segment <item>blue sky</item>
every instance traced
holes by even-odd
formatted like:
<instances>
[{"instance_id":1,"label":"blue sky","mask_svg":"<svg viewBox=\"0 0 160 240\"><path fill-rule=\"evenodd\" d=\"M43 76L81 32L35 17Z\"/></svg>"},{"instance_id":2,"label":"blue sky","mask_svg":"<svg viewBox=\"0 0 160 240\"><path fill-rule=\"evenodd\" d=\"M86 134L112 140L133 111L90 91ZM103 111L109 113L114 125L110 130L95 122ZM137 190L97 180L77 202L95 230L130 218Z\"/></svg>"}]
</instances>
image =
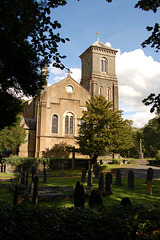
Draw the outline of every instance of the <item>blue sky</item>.
<instances>
[{"instance_id":1,"label":"blue sky","mask_svg":"<svg viewBox=\"0 0 160 240\"><path fill-rule=\"evenodd\" d=\"M158 83L160 75L160 66L159 59L160 53L155 53L155 50L149 46L143 49L140 44L150 35L145 26L153 26L155 22L159 22L159 13L147 12L134 8L135 3L139 0L115 0L111 3L109 3L104 0L70 0L67 5L53 10L52 16L54 20L58 20L62 26L58 31L62 37L69 37L71 41L64 44L60 44L59 51L62 55L66 55L68 57L63 60L64 65L72 70L75 80L79 81L80 77L81 62L79 56L84 51L97 40L96 31L100 32L99 40L104 43L110 42L112 48L119 49L117 56L116 70L119 83L120 109L124 111L124 118L132 119L134 122L134 126L141 127L149 120L147 119L154 117L154 115L149 113L149 109L142 104L142 99L147 96L152 91L159 92L159 87ZM49 71L50 73L48 81L49 84L53 84L66 76L66 72L50 68Z\"/></svg>"}]
</instances>

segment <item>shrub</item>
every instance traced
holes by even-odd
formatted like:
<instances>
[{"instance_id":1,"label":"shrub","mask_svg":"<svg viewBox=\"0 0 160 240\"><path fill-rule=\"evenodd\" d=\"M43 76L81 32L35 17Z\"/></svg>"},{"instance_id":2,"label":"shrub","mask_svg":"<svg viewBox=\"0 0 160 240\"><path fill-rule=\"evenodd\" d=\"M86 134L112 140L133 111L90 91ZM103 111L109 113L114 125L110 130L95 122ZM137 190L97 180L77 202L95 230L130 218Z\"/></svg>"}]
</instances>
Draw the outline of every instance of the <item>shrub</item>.
<instances>
[{"instance_id":1,"label":"shrub","mask_svg":"<svg viewBox=\"0 0 160 240\"><path fill-rule=\"evenodd\" d=\"M158 150L158 151L155 158L156 160L160 160L160 150Z\"/></svg>"},{"instance_id":2,"label":"shrub","mask_svg":"<svg viewBox=\"0 0 160 240\"><path fill-rule=\"evenodd\" d=\"M117 164L120 165L120 160L116 159L114 159L112 160L113 164Z\"/></svg>"}]
</instances>

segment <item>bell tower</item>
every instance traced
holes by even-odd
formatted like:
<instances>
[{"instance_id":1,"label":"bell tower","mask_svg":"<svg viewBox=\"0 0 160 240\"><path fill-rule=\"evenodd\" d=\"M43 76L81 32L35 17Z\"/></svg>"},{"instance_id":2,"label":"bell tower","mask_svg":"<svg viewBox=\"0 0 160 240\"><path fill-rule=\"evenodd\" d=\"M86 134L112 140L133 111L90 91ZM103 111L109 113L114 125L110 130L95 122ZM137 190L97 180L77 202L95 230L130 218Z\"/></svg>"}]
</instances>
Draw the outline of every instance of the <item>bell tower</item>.
<instances>
[{"instance_id":1,"label":"bell tower","mask_svg":"<svg viewBox=\"0 0 160 240\"><path fill-rule=\"evenodd\" d=\"M97 41L93 44L86 50L80 55L82 66L82 78L80 84L89 91L92 96L97 96L101 94L105 97L108 102L113 102L113 107L114 109L118 109L118 82L115 71L115 62L117 50L114 49L99 41L99 33L97 30Z\"/></svg>"}]
</instances>

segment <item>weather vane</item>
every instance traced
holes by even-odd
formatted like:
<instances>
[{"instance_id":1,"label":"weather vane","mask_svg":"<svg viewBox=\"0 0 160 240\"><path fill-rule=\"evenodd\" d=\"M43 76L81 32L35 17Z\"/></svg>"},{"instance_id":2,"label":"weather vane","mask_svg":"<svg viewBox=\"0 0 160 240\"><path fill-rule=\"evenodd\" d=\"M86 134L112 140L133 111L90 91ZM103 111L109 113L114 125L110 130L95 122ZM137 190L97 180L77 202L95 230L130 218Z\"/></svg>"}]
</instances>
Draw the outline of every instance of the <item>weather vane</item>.
<instances>
[{"instance_id":1,"label":"weather vane","mask_svg":"<svg viewBox=\"0 0 160 240\"><path fill-rule=\"evenodd\" d=\"M100 33L97 29L96 35L97 33L97 41L99 41L99 35Z\"/></svg>"}]
</instances>

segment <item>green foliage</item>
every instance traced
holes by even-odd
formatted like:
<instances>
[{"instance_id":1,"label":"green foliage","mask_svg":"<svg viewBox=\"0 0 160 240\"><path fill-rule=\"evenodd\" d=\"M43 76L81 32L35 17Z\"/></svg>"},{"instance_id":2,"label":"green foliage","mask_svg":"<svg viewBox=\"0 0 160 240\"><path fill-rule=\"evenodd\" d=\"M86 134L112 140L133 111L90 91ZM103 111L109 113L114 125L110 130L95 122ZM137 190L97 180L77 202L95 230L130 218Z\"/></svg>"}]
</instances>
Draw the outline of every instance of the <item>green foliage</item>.
<instances>
[{"instance_id":1,"label":"green foliage","mask_svg":"<svg viewBox=\"0 0 160 240\"><path fill-rule=\"evenodd\" d=\"M112 160L113 164L121 165L120 164L120 160L116 159L114 159Z\"/></svg>"},{"instance_id":2,"label":"green foliage","mask_svg":"<svg viewBox=\"0 0 160 240\"><path fill-rule=\"evenodd\" d=\"M64 158L68 158L71 151L72 151L73 147L70 145L66 144L66 142L60 142L59 144L55 144L52 148L46 151L43 155L44 157L48 156L47 157Z\"/></svg>"},{"instance_id":3,"label":"green foliage","mask_svg":"<svg viewBox=\"0 0 160 240\"><path fill-rule=\"evenodd\" d=\"M83 115L81 119L81 123L79 126L79 135L76 139L80 147L80 152L83 154L88 155L92 158L97 158L98 156L108 154L112 152L116 153L121 151L125 149L129 149L132 145L132 140L131 133L132 131L131 122L127 120L123 120L121 116L122 115L121 111L114 110L111 102L107 103L106 99L101 95L93 98L86 103L87 110L83 112Z\"/></svg>"},{"instance_id":4,"label":"green foliage","mask_svg":"<svg viewBox=\"0 0 160 240\"><path fill-rule=\"evenodd\" d=\"M144 143L145 151L145 155L148 157L155 157L157 153L157 152L160 148L160 118L158 117L157 117L150 120L147 125L146 124L142 130L143 132Z\"/></svg>"},{"instance_id":5,"label":"green foliage","mask_svg":"<svg viewBox=\"0 0 160 240\"><path fill-rule=\"evenodd\" d=\"M156 155L155 158L156 160L160 160L160 150L158 150Z\"/></svg>"},{"instance_id":6,"label":"green foliage","mask_svg":"<svg viewBox=\"0 0 160 240\"><path fill-rule=\"evenodd\" d=\"M13 120L15 119L10 117L20 111L19 106L21 103L20 98L23 94L33 96L38 95L40 91L46 83L46 78L41 73L41 69L44 64L47 64L52 61L54 66L63 69L64 65L60 62L65 56L60 55L58 48L59 43L64 43L70 39L66 38L61 38L59 33L57 33L57 29L61 28L61 24L56 20L51 20L51 11L59 6L64 6L68 2L64 0L49 1L41 0L43 1L25 0L22 1L18 0L10 0L6 1L0 0L0 87L0 100L5 97L5 102L1 102L0 109L0 114L4 121L3 126L0 125L0 129L10 124L9 118ZM15 112L14 102L18 107ZM9 93L12 97L7 97Z\"/></svg>"},{"instance_id":7,"label":"green foliage","mask_svg":"<svg viewBox=\"0 0 160 240\"><path fill-rule=\"evenodd\" d=\"M28 170L33 164L36 165L37 165L39 161L38 161L39 159L31 157L22 158L20 157L9 157L6 159L6 163L16 166L19 168L23 167L23 170Z\"/></svg>"},{"instance_id":8,"label":"green foliage","mask_svg":"<svg viewBox=\"0 0 160 240\"><path fill-rule=\"evenodd\" d=\"M103 209L74 208L67 208L53 207L52 209L48 208L32 207L18 207L4 206L0 207L0 230L1 238L7 239L37 239L42 240L53 239L55 240L64 239L68 240L73 239L100 239L104 240L108 239L112 240L116 240L120 238L129 240L142 239L158 240L160 237L160 228L159 230L160 220L159 218L160 210L159 206L150 206L137 205L126 207L116 205L114 206Z\"/></svg>"},{"instance_id":9,"label":"green foliage","mask_svg":"<svg viewBox=\"0 0 160 240\"><path fill-rule=\"evenodd\" d=\"M20 126L19 121L12 126L8 126L1 130L0 133L0 150L6 149L11 152L14 151L16 151L19 146L23 143L25 142L26 133L23 127L24 126Z\"/></svg>"},{"instance_id":10,"label":"green foliage","mask_svg":"<svg viewBox=\"0 0 160 240\"><path fill-rule=\"evenodd\" d=\"M153 93L152 92L149 96L142 101L146 106L151 105L152 105L151 109L150 110L151 113L156 112L158 116L160 113L160 94L157 95L157 96Z\"/></svg>"}]
</instances>

